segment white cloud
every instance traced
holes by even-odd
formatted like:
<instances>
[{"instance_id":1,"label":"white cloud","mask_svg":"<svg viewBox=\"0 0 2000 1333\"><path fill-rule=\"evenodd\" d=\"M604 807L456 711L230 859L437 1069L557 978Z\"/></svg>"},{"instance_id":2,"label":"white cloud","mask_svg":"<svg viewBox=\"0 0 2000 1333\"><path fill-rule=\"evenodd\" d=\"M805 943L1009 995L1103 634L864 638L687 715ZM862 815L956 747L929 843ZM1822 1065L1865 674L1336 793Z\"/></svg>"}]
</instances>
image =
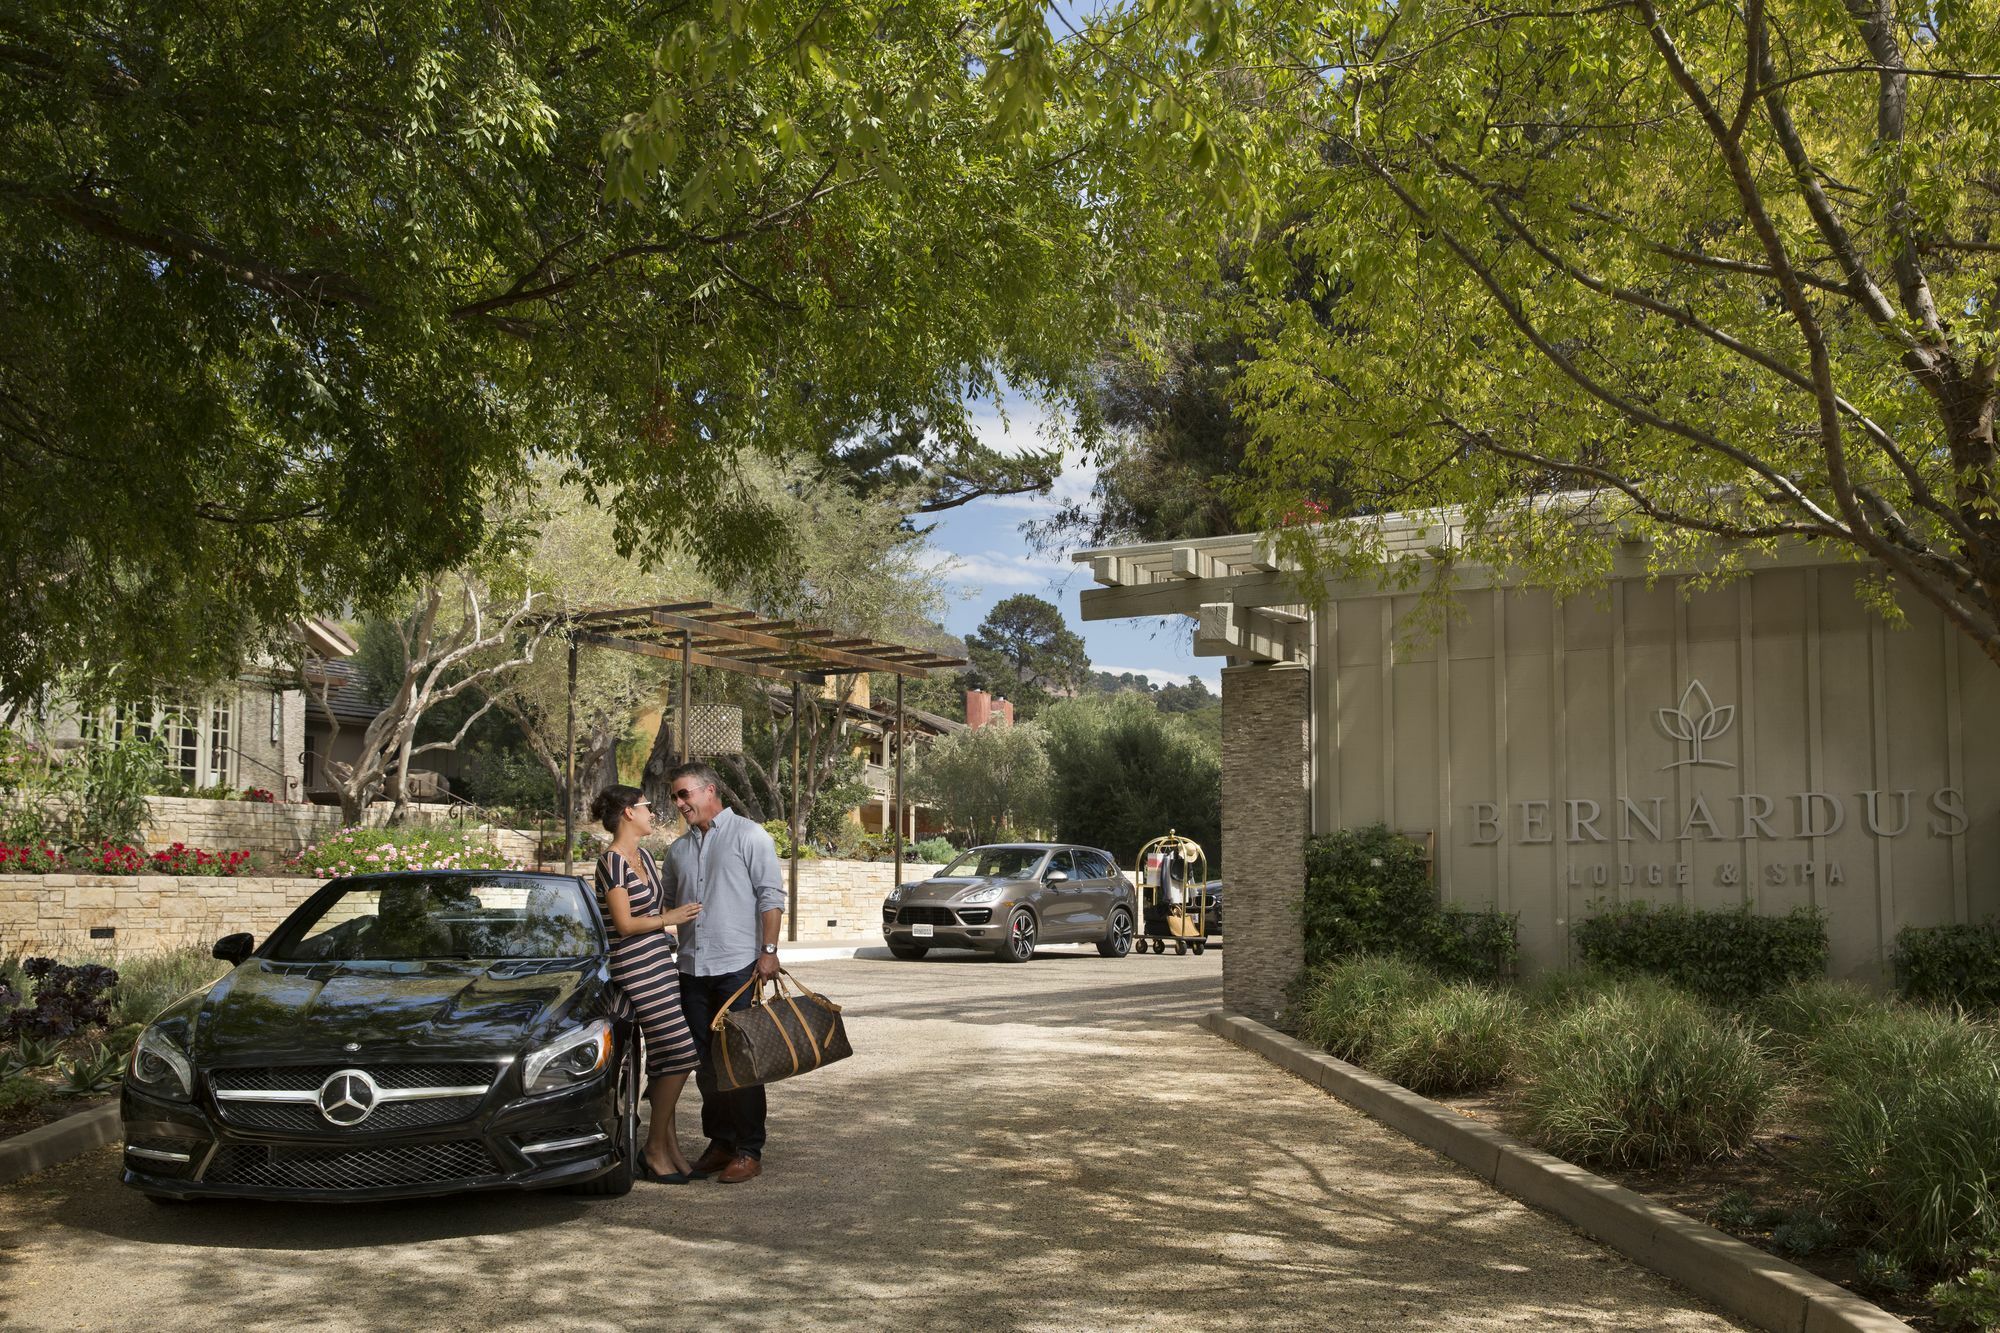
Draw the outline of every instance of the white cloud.
<instances>
[{"instance_id":1,"label":"white cloud","mask_svg":"<svg viewBox=\"0 0 2000 1333\"><path fill-rule=\"evenodd\" d=\"M1213 693L1220 694L1221 683L1219 674L1207 675L1184 668L1166 668L1155 666L1114 665L1092 661L1092 671L1107 673L1114 676L1129 674L1147 677L1154 686L1183 685L1192 677L1201 679Z\"/></svg>"},{"instance_id":2,"label":"white cloud","mask_svg":"<svg viewBox=\"0 0 2000 1333\"><path fill-rule=\"evenodd\" d=\"M980 552L955 554L939 566L948 583L961 586L993 586L1009 588L1046 588L1053 584L1060 585L1075 573L1077 567L1069 563L1036 558L1028 554L988 550Z\"/></svg>"}]
</instances>

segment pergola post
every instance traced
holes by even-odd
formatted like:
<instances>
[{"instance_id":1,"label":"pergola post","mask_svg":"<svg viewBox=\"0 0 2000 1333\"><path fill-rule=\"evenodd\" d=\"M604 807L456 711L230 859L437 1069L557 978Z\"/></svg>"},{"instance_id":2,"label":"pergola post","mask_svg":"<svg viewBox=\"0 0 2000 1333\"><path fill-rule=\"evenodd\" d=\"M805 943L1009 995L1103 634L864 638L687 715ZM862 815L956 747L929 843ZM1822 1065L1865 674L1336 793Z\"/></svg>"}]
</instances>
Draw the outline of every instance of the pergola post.
<instances>
[{"instance_id":1,"label":"pergola post","mask_svg":"<svg viewBox=\"0 0 2000 1333\"><path fill-rule=\"evenodd\" d=\"M899 672L895 678L895 738L894 799L895 833L893 843L893 864L892 889L900 884L903 871L904 823L905 806L904 799L904 678Z\"/></svg>"},{"instance_id":2,"label":"pergola post","mask_svg":"<svg viewBox=\"0 0 2000 1333\"><path fill-rule=\"evenodd\" d=\"M693 650L693 637L691 632L684 631L682 637L682 667L679 685L678 733L677 738L680 763L685 764L693 757L690 739L690 684Z\"/></svg>"},{"instance_id":3,"label":"pergola post","mask_svg":"<svg viewBox=\"0 0 2000 1333\"><path fill-rule=\"evenodd\" d=\"M791 686L792 716L792 747L789 802L790 835L788 877L787 940L795 943L798 938L799 886L799 871L801 828L799 791L800 738L802 698L800 684L795 680Z\"/></svg>"},{"instance_id":4,"label":"pergola post","mask_svg":"<svg viewBox=\"0 0 2000 1333\"><path fill-rule=\"evenodd\" d=\"M578 659L578 644L573 636L569 639L567 665L566 756L564 801L564 874L573 873L573 859L576 767L575 746L575 699Z\"/></svg>"}]
</instances>

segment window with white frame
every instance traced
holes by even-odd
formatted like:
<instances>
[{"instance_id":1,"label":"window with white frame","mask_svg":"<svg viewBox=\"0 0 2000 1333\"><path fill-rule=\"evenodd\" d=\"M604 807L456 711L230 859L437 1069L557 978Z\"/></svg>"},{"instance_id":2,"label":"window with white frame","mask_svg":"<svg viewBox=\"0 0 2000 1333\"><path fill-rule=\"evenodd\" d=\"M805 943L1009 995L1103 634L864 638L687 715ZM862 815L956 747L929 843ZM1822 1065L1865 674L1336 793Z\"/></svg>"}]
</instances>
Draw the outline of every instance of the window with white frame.
<instances>
[{"instance_id":1,"label":"window with white frame","mask_svg":"<svg viewBox=\"0 0 2000 1333\"><path fill-rule=\"evenodd\" d=\"M198 699L167 696L114 706L104 719L107 731L115 741L130 737L159 739L165 749L168 766L192 787L236 785L236 755L231 701L222 695Z\"/></svg>"}]
</instances>

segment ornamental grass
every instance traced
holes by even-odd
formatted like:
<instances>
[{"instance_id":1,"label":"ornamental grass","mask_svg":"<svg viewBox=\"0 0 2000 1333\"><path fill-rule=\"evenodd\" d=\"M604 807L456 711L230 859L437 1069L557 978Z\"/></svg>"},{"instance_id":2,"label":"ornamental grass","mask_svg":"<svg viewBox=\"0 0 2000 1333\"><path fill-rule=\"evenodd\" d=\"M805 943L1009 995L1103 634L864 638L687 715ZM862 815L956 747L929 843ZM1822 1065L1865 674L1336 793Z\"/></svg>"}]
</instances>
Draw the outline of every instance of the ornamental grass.
<instances>
[{"instance_id":1,"label":"ornamental grass","mask_svg":"<svg viewBox=\"0 0 2000 1333\"><path fill-rule=\"evenodd\" d=\"M1424 1096L1445 1096L1485 1089L1498 1084L1507 1072L1521 1033L1523 1007L1512 994L1474 983L1460 981L1417 1000L1390 1016L1374 1042L1369 1064L1372 1070Z\"/></svg>"},{"instance_id":2,"label":"ornamental grass","mask_svg":"<svg viewBox=\"0 0 2000 1333\"><path fill-rule=\"evenodd\" d=\"M1696 999L1663 984L1635 981L1556 1015L1531 1039L1524 1102L1532 1138L1550 1152L1585 1165L1652 1166L1722 1159L1746 1147L1771 1101L1775 1072L1744 1025L1716 1013Z\"/></svg>"}]
</instances>

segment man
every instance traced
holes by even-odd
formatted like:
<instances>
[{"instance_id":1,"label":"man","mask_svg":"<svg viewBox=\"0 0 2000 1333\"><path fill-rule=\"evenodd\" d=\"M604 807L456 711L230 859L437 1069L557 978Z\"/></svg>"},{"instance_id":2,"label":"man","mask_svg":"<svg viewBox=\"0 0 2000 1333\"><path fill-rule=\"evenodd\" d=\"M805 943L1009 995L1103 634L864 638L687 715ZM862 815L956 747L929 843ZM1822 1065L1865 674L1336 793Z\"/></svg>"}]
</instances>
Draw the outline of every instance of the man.
<instances>
[{"instance_id":1,"label":"man","mask_svg":"<svg viewBox=\"0 0 2000 1333\"><path fill-rule=\"evenodd\" d=\"M769 979L778 975L777 943L786 895L774 842L761 826L724 807L716 773L706 763L694 762L675 767L668 776L670 796L687 823L687 832L670 846L661 866L666 897L674 905L702 903L701 917L680 928L681 1007L703 1058L695 1076L702 1098L702 1129L711 1142L693 1167L696 1177L715 1176L721 1183L741 1183L759 1176L765 1139L766 1095L762 1085L731 1091L718 1090L710 1054L713 1020L739 989L733 1008L747 1008L752 995L744 986L754 976Z\"/></svg>"}]
</instances>

